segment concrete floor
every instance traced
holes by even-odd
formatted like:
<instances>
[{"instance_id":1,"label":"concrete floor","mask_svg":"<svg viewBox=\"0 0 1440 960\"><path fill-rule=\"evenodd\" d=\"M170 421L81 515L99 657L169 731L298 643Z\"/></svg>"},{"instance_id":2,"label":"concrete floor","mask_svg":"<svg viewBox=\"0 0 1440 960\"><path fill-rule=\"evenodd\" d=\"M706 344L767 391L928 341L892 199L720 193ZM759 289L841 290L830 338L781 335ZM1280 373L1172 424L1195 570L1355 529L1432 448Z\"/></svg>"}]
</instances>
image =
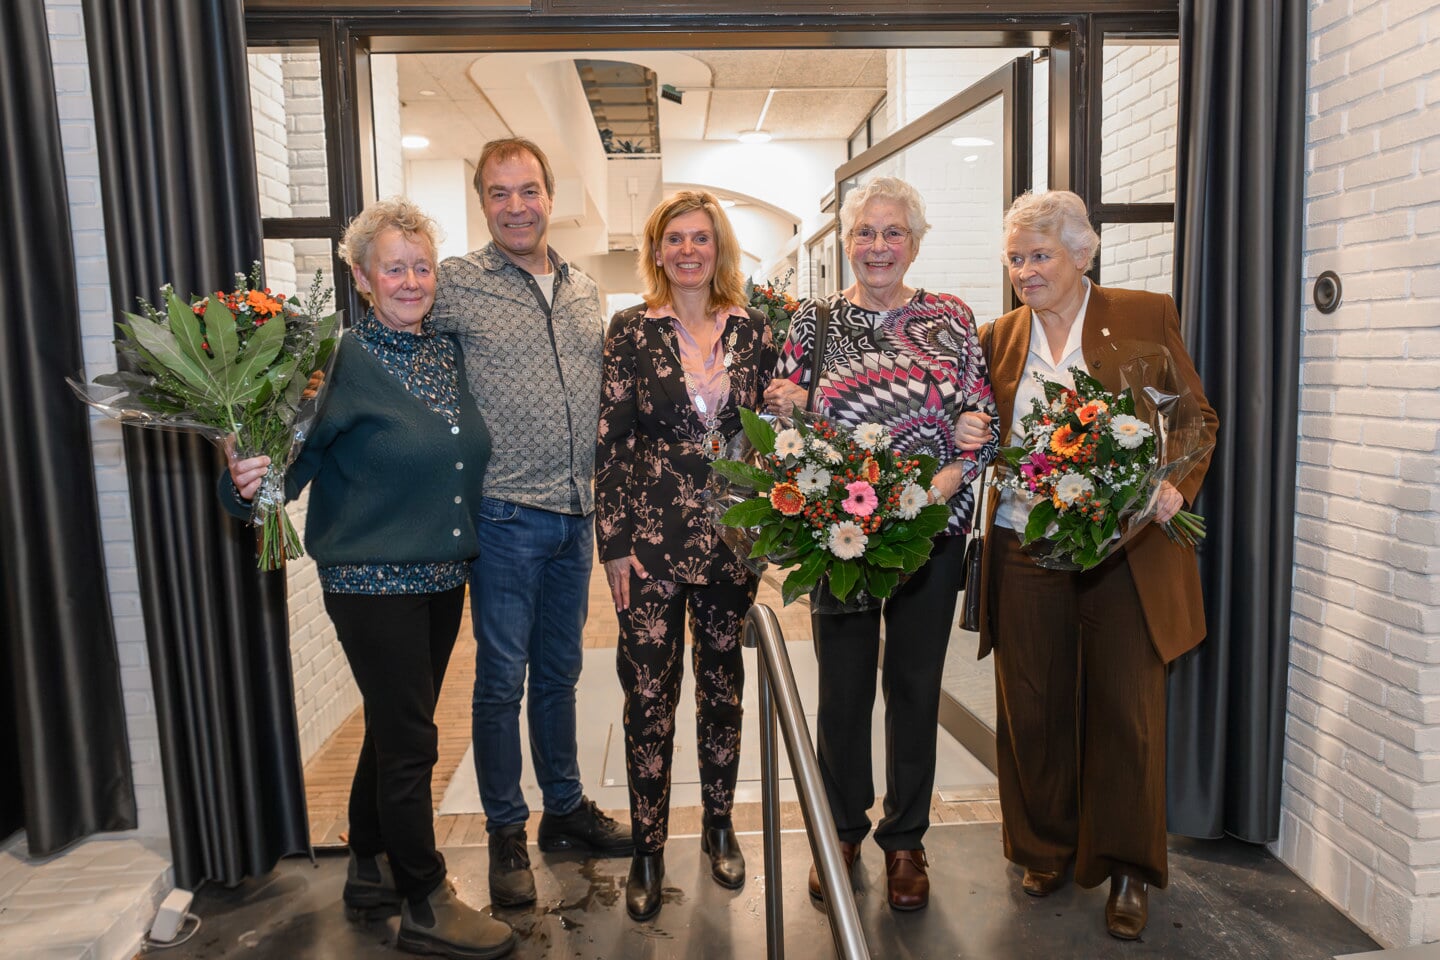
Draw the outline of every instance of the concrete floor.
<instances>
[{"instance_id":1,"label":"concrete floor","mask_svg":"<svg viewBox=\"0 0 1440 960\"><path fill-rule=\"evenodd\" d=\"M1028 898L1018 888L1018 871L1003 861L996 825L934 826L927 836L933 891L930 909L909 914L894 914L884 903L883 859L878 849L867 842L855 871L857 900L873 957L1081 960L1142 957L1192 960L1321 959L1377 949L1376 944L1260 848L1233 841L1173 841L1170 889L1151 893L1151 922L1142 940L1126 944L1107 937L1103 924L1104 887L1086 891L1070 886L1044 900ZM667 852L666 903L655 921L638 925L627 918L621 901L628 860L594 860L532 853L540 899L532 909L495 910L521 933L516 958L564 960L761 957L766 948L760 838L752 834L741 837L752 871L741 891L725 891L709 880L696 839L674 837ZM346 922L339 904L345 857L324 855L315 867L303 859L287 861L269 876L232 889L202 889L193 908L204 924L191 942L164 952L176 960L331 960L393 957L395 920L359 927ZM810 850L802 832L783 835L785 954L791 960L818 960L835 956L826 915L804 892ZM446 850L452 876L463 899L484 905L486 851L471 847Z\"/></svg>"}]
</instances>

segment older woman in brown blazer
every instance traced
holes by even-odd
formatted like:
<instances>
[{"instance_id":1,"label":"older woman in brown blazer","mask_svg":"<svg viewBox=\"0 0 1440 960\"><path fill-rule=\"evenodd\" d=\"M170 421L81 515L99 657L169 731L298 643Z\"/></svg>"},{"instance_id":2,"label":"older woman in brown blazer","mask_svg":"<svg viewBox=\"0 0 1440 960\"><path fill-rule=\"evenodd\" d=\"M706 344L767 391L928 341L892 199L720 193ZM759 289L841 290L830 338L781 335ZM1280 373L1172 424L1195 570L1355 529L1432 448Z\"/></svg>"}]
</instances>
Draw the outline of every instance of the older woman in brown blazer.
<instances>
[{"instance_id":1,"label":"older woman in brown blazer","mask_svg":"<svg viewBox=\"0 0 1440 960\"><path fill-rule=\"evenodd\" d=\"M1062 886L1072 863L1077 884L1090 888L1109 878L1106 929L1118 939L1137 939L1148 920L1147 884L1164 888L1168 879L1165 820L1165 665L1200 642L1206 633L1195 551L1175 544L1153 525L1090 572L1066 572L1039 568L1019 546L1030 504L1008 492L992 499L981 591L980 657L996 652L998 775L1006 857L1024 869L1021 886L1031 896L1045 896ZM1166 346L1180 376L1199 402L1210 441L1219 424L1183 343L1174 301L1167 295L1100 287L1085 278L1099 243L1079 196L1064 190L1017 198L1005 218L1004 260L1022 307L981 328L980 338L990 370L1002 436L1010 445L1020 441L1019 417L1040 387L1032 375L1068 382L1070 367L1082 366L1114 393L1121 389L1120 368L1138 341ZM1159 494L1159 521L1167 520L1195 498L1208 466L1209 456L1176 487L1165 483ZM988 434L988 418L966 413L956 431L962 447L978 445Z\"/></svg>"}]
</instances>

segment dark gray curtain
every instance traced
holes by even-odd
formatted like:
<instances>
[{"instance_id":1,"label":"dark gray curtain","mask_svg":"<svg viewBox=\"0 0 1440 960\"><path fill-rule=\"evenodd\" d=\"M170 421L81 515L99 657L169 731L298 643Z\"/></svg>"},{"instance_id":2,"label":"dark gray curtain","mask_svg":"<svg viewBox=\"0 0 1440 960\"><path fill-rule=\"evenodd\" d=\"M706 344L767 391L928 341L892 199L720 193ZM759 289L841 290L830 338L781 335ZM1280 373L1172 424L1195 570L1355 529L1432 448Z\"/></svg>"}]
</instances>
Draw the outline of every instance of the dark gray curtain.
<instances>
[{"instance_id":1,"label":"dark gray curtain","mask_svg":"<svg viewBox=\"0 0 1440 960\"><path fill-rule=\"evenodd\" d=\"M1273 840L1278 833L1291 597L1300 322L1306 5L1304 0L1181 0L1177 286L1188 337L1209 398L1221 417L1219 443L1199 501L1210 531L1200 556L1208 626L1208 640L1172 667L1169 690L1169 827L1172 832L1201 837L1234 836L1256 842Z\"/></svg>"},{"instance_id":2,"label":"dark gray curtain","mask_svg":"<svg viewBox=\"0 0 1440 960\"><path fill-rule=\"evenodd\" d=\"M253 533L220 511L214 491L222 460L211 444L192 434L128 429L125 440L141 589L156 700L177 884L192 889L207 878L229 884L269 870L280 856L309 849L288 647L285 577L257 572ZM181 293L224 289L262 253L250 117L241 0L85 0L84 9L95 97L112 293L116 314L140 296L153 299L167 280Z\"/></svg>"},{"instance_id":3,"label":"dark gray curtain","mask_svg":"<svg viewBox=\"0 0 1440 960\"><path fill-rule=\"evenodd\" d=\"M63 380L82 371L79 314L59 127L43 0L9 0L0 6L0 210L0 276L6 279L0 303L0 586L3 590L0 626L0 838L23 826L31 855L48 855L90 833L134 828L136 813L116 651L105 576L87 414Z\"/></svg>"}]
</instances>

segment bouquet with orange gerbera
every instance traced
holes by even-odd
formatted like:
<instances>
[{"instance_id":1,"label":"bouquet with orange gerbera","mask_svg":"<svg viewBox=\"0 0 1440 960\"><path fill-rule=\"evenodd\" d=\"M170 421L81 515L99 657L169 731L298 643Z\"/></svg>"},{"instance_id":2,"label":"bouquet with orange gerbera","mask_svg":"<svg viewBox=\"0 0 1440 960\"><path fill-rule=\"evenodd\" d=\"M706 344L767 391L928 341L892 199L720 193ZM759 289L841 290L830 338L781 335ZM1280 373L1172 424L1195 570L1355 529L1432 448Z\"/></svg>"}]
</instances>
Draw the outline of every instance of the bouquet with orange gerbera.
<instances>
[{"instance_id":1,"label":"bouquet with orange gerbera","mask_svg":"<svg viewBox=\"0 0 1440 960\"><path fill-rule=\"evenodd\" d=\"M168 283L162 290L162 306L140 300L141 313L125 313L127 322L116 325L123 337L115 342L123 370L95 378L91 384L68 381L83 401L115 419L144 426L196 430L222 444L232 435L241 456L269 455L272 466L253 501L252 522L260 528L259 567L269 570L304 553L300 538L284 509L284 473L297 454L318 410L305 391L311 371L326 370L333 357L340 314L321 315L331 295L318 272L306 299L274 293L262 284L258 262L249 276L236 273L234 290L183 300Z\"/></svg>"},{"instance_id":2,"label":"bouquet with orange gerbera","mask_svg":"<svg viewBox=\"0 0 1440 960\"><path fill-rule=\"evenodd\" d=\"M747 279L747 299L750 306L763 314L771 328L774 340L777 345L785 341L792 316L801 304L785 290L794 274L793 269L786 272L784 276L773 279L765 285L757 285Z\"/></svg>"},{"instance_id":3,"label":"bouquet with orange gerbera","mask_svg":"<svg viewBox=\"0 0 1440 960\"><path fill-rule=\"evenodd\" d=\"M1152 345L1120 370L1127 387L1115 395L1082 368L1071 368L1074 388L1039 377L1046 400L1032 400L1032 410L1020 417L1025 436L1021 444L1001 449L996 486L1012 490L1031 503L1029 521L1021 536L1028 553L1041 566L1052 569L1086 570L1094 567L1135 535L1155 514L1156 494L1162 482L1177 483L1212 444L1203 438L1198 409L1170 371L1169 355L1162 347ZM1174 542L1192 547L1205 537L1204 519L1198 514L1182 510L1161 527Z\"/></svg>"},{"instance_id":4,"label":"bouquet with orange gerbera","mask_svg":"<svg viewBox=\"0 0 1440 960\"><path fill-rule=\"evenodd\" d=\"M780 588L787 605L824 581L829 593L822 599L862 607L890 595L903 577L917 571L931 554L932 538L949 524L949 505L931 502L929 488L938 464L932 456L901 456L894 451L888 429L874 423L861 424L852 430L811 414L798 414L771 422L744 408L739 411L745 432L731 441L733 458L714 461L708 493L714 519L726 544L758 568L765 560L782 569L793 567Z\"/></svg>"}]
</instances>

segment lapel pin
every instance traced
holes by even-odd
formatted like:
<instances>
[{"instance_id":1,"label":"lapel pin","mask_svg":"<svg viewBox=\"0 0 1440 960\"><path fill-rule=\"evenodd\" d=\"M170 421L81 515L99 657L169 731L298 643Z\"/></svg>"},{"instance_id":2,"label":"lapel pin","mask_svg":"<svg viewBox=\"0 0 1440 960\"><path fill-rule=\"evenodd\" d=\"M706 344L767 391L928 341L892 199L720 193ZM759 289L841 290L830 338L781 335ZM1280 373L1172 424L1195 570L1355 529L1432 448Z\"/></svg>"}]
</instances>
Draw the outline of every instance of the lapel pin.
<instances>
[{"instance_id":1,"label":"lapel pin","mask_svg":"<svg viewBox=\"0 0 1440 960\"><path fill-rule=\"evenodd\" d=\"M1101 332L1103 336L1107 337L1111 336L1108 327L1102 327Z\"/></svg>"}]
</instances>

